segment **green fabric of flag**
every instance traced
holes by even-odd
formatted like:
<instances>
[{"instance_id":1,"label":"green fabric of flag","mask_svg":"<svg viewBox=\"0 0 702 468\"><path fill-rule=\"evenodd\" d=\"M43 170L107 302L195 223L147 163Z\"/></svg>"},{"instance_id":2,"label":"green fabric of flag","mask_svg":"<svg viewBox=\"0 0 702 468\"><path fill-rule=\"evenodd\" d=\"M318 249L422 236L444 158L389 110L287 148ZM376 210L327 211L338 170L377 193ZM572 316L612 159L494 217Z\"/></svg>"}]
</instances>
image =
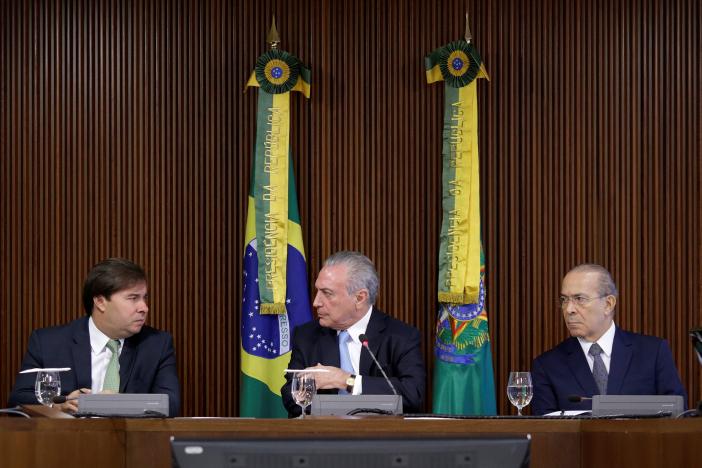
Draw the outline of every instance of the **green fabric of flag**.
<instances>
[{"instance_id":1,"label":"green fabric of flag","mask_svg":"<svg viewBox=\"0 0 702 468\"><path fill-rule=\"evenodd\" d=\"M478 125L477 78L488 78L477 50L467 41L456 41L435 50L424 59L428 84L443 80L445 99L442 154L443 165L442 182L442 199L443 217L440 238L438 288L439 307L435 348L435 367L433 383L433 412L441 414L464 415L496 415L495 391L490 341L485 303L485 264L480 235L478 144Z\"/></svg>"}]
</instances>

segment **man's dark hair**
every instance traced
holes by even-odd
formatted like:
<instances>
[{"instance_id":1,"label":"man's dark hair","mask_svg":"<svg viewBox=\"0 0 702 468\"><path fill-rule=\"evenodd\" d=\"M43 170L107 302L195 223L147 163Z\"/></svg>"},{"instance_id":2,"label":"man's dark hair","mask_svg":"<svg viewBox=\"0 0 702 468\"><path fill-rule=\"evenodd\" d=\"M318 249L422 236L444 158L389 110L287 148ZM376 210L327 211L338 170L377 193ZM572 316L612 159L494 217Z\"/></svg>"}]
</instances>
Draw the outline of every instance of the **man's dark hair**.
<instances>
[{"instance_id":1,"label":"man's dark hair","mask_svg":"<svg viewBox=\"0 0 702 468\"><path fill-rule=\"evenodd\" d=\"M130 287L138 283L146 282L146 276L144 270L138 265L124 258L108 258L95 265L90 271L84 283L83 290L83 305L85 310L88 315L92 315L93 305L93 298L97 296L102 296L109 299L113 293Z\"/></svg>"}]
</instances>

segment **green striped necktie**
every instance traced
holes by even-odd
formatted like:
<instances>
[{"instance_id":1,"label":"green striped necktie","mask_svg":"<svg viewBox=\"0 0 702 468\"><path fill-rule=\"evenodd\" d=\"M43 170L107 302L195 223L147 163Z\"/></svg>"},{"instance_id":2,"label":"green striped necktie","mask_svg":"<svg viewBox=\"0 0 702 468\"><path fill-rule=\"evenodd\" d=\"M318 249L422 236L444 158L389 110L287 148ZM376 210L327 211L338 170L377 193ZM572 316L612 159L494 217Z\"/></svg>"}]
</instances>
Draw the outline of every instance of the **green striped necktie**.
<instances>
[{"instance_id":1,"label":"green striped necktie","mask_svg":"<svg viewBox=\"0 0 702 468\"><path fill-rule=\"evenodd\" d=\"M114 393L119 393L120 380L119 371L119 354L120 340L109 340L106 346L112 353L110 360L107 367L102 390L105 391L110 391Z\"/></svg>"}]
</instances>

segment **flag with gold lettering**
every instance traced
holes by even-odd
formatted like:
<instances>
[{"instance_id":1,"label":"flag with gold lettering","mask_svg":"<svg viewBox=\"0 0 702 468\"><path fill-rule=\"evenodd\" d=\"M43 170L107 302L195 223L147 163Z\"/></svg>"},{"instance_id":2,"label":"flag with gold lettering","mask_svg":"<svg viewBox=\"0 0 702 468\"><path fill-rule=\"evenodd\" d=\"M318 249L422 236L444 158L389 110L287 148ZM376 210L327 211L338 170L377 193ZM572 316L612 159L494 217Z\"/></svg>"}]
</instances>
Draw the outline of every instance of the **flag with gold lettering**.
<instances>
[{"instance_id":1,"label":"flag with gold lettering","mask_svg":"<svg viewBox=\"0 0 702 468\"><path fill-rule=\"evenodd\" d=\"M470 43L468 30L466 40L458 40L435 50L425 60L427 83L444 82L444 111L442 161L442 206L443 216L440 235L438 287L439 308L436 333L433 408L434 413L473 415L496 414L495 390L485 300L484 274L485 270L480 231L477 78L488 78L477 49Z\"/></svg>"},{"instance_id":2,"label":"flag with gold lettering","mask_svg":"<svg viewBox=\"0 0 702 468\"><path fill-rule=\"evenodd\" d=\"M278 40L274 22L269 37L272 49L260 56L247 86L259 87L258 95L256 137L246 225L246 242L244 258L241 334L241 374L240 415L258 417L287 417L287 412L283 407L280 390L285 381L284 370L290 361L291 335L295 327L311 320L311 315L305 255L302 236L290 147L290 95L292 91L299 91L309 98L310 88L310 73L295 56L277 48Z\"/></svg>"}]
</instances>

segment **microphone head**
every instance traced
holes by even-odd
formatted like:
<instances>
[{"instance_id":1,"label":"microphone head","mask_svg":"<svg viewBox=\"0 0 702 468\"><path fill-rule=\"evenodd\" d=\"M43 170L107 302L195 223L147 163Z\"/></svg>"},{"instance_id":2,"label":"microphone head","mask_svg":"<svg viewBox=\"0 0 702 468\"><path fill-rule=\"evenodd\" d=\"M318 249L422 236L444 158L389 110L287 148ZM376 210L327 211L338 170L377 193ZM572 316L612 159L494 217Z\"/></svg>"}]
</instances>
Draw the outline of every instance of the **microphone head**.
<instances>
[{"instance_id":1,"label":"microphone head","mask_svg":"<svg viewBox=\"0 0 702 468\"><path fill-rule=\"evenodd\" d=\"M582 402L583 398L581 396L575 395L569 395L568 397L568 401L570 402L577 403Z\"/></svg>"},{"instance_id":2,"label":"microphone head","mask_svg":"<svg viewBox=\"0 0 702 468\"><path fill-rule=\"evenodd\" d=\"M360 334L359 337L359 339L364 346L368 346L368 340L366 335L364 334Z\"/></svg>"},{"instance_id":3,"label":"microphone head","mask_svg":"<svg viewBox=\"0 0 702 468\"><path fill-rule=\"evenodd\" d=\"M52 402L55 404L61 404L66 402L68 397L59 395L52 398Z\"/></svg>"}]
</instances>

